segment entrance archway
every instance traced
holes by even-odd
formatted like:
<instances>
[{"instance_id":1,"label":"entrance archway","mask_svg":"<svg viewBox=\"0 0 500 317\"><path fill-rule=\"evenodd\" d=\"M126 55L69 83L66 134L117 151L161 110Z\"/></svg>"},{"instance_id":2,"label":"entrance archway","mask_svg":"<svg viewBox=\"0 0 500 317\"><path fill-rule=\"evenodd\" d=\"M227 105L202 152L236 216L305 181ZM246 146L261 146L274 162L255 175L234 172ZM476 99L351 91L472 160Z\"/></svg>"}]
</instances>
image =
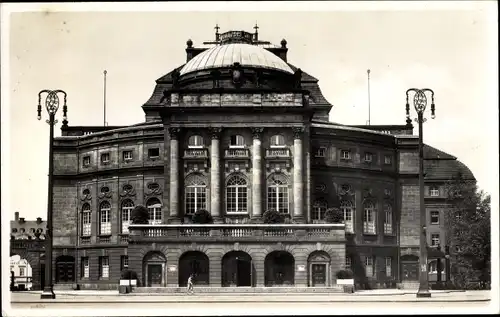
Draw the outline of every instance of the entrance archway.
<instances>
[{"instance_id":1,"label":"entrance archway","mask_svg":"<svg viewBox=\"0 0 500 317\"><path fill-rule=\"evenodd\" d=\"M166 276L165 272L166 268L166 258L164 254L160 252L156 251L151 251L146 254L143 259L143 279L145 287L157 287L166 286Z\"/></svg>"},{"instance_id":2,"label":"entrance archway","mask_svg":"<svg viewBox=\"0 0 500 317\"><path fill-rule=\"evenodd\" d=\"M222 261L222 287L231 286L235 287L244 286L255 286L255 271L252 260L251 256L247 253L243 251L230 251L223 256Z\"/></svg>"},{"instance_id":3,"label":"entrance archway","mask_svg":"<svg viewBox=\"0 0 500 317\"><path fill-rule=\"evenodd\" d=\"M309 285L313 287L329 286L331 277L330 276L330 256L324 251L316 251L311 253L308 259L308 277Z\"/></svg>"},{"instance_id":4,"label":"entrance archway","mask_svg":"<svg viewBox=\"0 0 500 317\"><path fill-rule=\"evenodd\" d=\"M73 256L63 255L56 258L56 272L55 283L73 283L75 280L75 260Z\"/></svg>"},{"instance_id":5,"label":"entrance archway","mask_svg":"<svg viewBox=\"0 0 500 317\"><path fill-rule=\"evenodd\" d=\"M273 251L266 256L265 261L265 286L275 286L290 285L294 285L294 277L295 269L294 271L295 261L293 255L288 252L284 251Z\"/></svg>"},{"instance_id":6,"label":"entrance archway","mask_svg":"<svg viewBox=\"0 0 500 317\"><path fill-rule=\"evenodd\" d=\"M188 251L181 256L179 260L179 279L178 283L181 288L187 285L187 281L190 275L190 274L194 274L194 283L198 285L209 285L209 259L207 255L202 252L198 251Z\"/></svg>"},{"instance_id":7,"label":"entrance archway","mask_svg":"<svg viewBox=\"0 0 500 317\"><path fill-rule=\"evenodd\" d=\"M418 281L419 277L419 257L415 255L403 255L401 258L401 270L402 274L401 277L403 281Z\"/></svg>"}]
</instances>

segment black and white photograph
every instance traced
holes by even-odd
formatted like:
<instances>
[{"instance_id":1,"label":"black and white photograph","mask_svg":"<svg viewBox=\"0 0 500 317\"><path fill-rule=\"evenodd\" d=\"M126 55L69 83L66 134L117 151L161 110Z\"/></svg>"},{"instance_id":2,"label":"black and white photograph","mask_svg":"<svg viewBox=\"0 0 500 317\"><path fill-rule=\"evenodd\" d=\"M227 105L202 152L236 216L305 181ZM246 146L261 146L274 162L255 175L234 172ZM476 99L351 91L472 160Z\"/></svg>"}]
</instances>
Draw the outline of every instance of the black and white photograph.
<instances>
[{"instance_id":1,"label":"black and white photograph","mask_svg":"<svg viewBox=\"0 0 500 317\"><path fill-rule=\"evenodd\" d=\"M216 1L198 2L161 2L1 3L1 148L2 316L129 316L368 315L499 314L499 162L498 3L494 1Z\"/></svg>"}]
</instances>

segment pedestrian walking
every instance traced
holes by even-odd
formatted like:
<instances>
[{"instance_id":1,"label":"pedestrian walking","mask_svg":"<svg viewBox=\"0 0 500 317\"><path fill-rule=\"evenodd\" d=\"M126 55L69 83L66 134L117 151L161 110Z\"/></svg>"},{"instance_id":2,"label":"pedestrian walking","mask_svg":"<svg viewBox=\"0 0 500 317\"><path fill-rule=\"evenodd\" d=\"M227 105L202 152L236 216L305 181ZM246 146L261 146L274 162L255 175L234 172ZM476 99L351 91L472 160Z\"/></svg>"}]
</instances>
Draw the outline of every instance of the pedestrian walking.
<instances>
[{"instance_id":1,"label":"pedestrian walking","mask_svg":"<svg viewBox=\"0 0 500 317\"><path fill-rule=\"evenodd\" d=\"M194 294L193 279L193 274L191 274L188 279L187 284L187 294Z\"/></svg>"}]
</instances>

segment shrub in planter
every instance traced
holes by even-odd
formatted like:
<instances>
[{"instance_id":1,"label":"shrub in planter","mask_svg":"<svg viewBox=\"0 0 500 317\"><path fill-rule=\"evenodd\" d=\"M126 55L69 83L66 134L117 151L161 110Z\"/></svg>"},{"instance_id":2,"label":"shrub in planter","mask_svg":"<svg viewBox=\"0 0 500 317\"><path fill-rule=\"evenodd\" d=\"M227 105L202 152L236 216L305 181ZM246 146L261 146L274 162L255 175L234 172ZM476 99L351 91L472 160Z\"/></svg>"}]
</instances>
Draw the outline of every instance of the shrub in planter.
<instances>
[{"instance_id":1,"label":"shrub in planter","mask_svg":"<svg viewBox=\"0 0 500 317\"><path fill-rule=\"evenodd\" d=\"M138 206L135 206L133 210L132 209L131 218L132 224L148 224L149 222L149 214L148 210L145 206L141 205L136 205Z\"/></svg>"},{"instance_id":2,"label":"shrub in planter","mask_svg":"<svg viewBox=\"0 0 500 317\"><path fill-rule=\"evenodd\" d=\"M343 223L344 219L343 213L340 208L334 207L326 210L325 217L325 221L328 223Z\"/></svg>"},{"instance_id":3,"label":"shrub in planter","mask_svg":"<svg viewBox=\"0 0 500 317\"><path fill-rule=\"evenodd\" d=\"M263 215L263 222L266 224L281 224L285 222L284 216L275 210L271 209L273 210L267 210Z\"/></svg>"},{"instance_id":4,"label":"shrub in planter","mask_svg":"<svg viewBox=\"0 0 500 317\"><path fill-rule=\"evenodd\" d=\"M207 210L203 209L198 209L200 210L197 210L192 219L193 223L198 224L208 224L213 223L213 220L211 215Z\"/></svg>"},{"instance_id":5,"label":"shrub in planter","mask_svg":"<svg viewBox=\"0 0 500 317\"><path fill-rule=\"evenodd\" d=\"M341 270L336 273L337 280L338 279L353 279L353 272L349 270Z\"/></svg>"}]
</instances>

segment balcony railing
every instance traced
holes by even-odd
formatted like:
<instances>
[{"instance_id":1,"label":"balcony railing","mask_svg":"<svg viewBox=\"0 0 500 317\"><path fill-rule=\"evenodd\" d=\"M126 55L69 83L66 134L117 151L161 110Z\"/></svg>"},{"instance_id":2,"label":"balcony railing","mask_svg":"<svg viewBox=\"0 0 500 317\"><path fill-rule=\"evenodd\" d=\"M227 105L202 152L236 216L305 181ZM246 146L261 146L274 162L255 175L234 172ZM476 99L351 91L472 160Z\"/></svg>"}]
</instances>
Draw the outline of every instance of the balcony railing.
<instances>
[{"instance_id":1,"label":"balcony railing","mask_svg":"<svg viewBox=\"0 0 500 317\"><path fill-rule=\"evenodd\" d=\"M275 149L266 149L266 158L289 158L290 156L290 150L287 148L277 148Z\"/></svg>"},{"instance_id":2,"label":"balcony railing","mask_svg":"<svg viewBox=\"0 0 500 317\"><path fill-rule=\"evenodd\" d=\"M184 152L184 158L189 159L204 159L208 158L208 153L207 149L199 148L201 149L186 149Z\"/></svg>"},{"instance_id":3,"label":"balcony railing","mask_svg":"<svg viewBox=\"0 0 500 317\"><path fill-rule=\"evenodd\" d=\"M226 149L225 152L225 158L249 158L249 153L248 149Z\"/></svg>"},{"instance_id":4,"label":"balcony railing","mask_svg":"<svg viewBox=\"0 0 500 317\"><path fill-rule=\"evenodd\" d=\"M129 239L134 242L165 241L203 241L207 242L226 241L307 241L311 240L320 241L345 241L345 224L209 224L205 225L195 224L175 224L166 225L162 224L160 225L129 225L130 234Z\"/></svg>"}]
</instances>

